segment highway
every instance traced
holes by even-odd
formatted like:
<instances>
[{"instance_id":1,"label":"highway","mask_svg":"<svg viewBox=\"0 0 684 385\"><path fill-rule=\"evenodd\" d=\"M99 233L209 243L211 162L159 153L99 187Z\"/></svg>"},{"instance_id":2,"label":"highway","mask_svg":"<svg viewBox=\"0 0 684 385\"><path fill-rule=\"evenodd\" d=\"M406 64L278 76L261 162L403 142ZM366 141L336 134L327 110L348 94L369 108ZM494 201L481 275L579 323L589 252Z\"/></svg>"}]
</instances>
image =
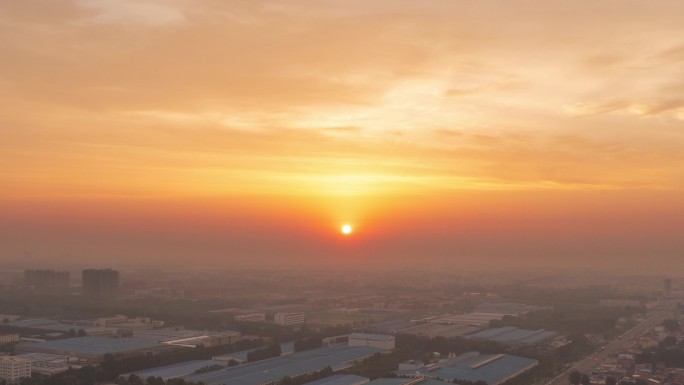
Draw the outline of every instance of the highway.
<instances>
[{"instance_id":1,"label":"highway","mask_svg":"<svg viewBox=\"0 0 684 385\"><path fill-rule=\"evenodd\" d=\"M672 311L667 311L657 310L631 329L626 332L622 335L606 344L604 348L588 356L581 360L576 362L567 370L551 380L544 383L547 385L569 385L568 374L572 371L576 370L584 374L589 372L595 366L601 363L607 357L617 354L617 352L628 346L631 340L651 327L660 323L666 319L672 317Z\"/></svg>"}]
</instances>

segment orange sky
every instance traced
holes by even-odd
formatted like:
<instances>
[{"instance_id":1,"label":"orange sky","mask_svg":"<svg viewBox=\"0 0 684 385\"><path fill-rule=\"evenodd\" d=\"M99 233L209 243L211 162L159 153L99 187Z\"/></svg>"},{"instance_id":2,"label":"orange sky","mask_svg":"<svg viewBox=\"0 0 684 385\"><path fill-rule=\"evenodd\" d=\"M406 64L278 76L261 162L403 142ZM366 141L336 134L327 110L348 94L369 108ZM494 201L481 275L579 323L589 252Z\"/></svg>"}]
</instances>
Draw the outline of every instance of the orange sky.
<instances>
[{"instance_id":1,"label":"orange sky","mask_svg":"<svg viewBox=\"0 0 684 385\"><path fill-rule=\"evenodd\" d=\"M0 1L0 258L10 262L27 253L51 264L95 258L128 262L196 261L209 263L263 260L283 265L295 262L417 261L462 264L511 262L516 266L573 261L622 262L637 266L644 260L671 263L684 254L684 65L684 3L678 0L650 1L371 1L54 0ZM338 228L347 221L357 227L352 237L340 238Z\"/></svg>"}]
</instances>

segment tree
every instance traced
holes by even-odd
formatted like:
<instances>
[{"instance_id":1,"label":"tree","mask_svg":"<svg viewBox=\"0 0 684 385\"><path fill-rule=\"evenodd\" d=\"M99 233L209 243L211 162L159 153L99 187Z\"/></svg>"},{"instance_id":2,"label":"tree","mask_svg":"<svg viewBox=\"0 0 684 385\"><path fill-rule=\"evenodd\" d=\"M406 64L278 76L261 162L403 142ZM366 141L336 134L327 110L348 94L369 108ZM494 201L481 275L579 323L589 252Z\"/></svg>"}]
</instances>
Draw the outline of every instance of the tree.
<instances>
[{"instance_id":1,"label":"tree","mask_svg":"<svg viewBox=\"0 0 684 385\"><path fill-rule=\"evenodd\" d=\"M575 370L571 372L570 372L568 376L569 382L574 385L579 385L581 381L582 377L582 375L579 371Z\"/></svg>"},{"instance_id":2,"label":"tree","mask_svg":"<svg viewBox=\"0 0 684 385\"><path fill-rule=\"evenodd\" d=\"M665 329L669 332L674 332L681 331L681 329L680 325L678 321L674 319L667 319L663 321L663 325Z\"/></svg>"},{"instance_id":3,"label":"tree","mask_svg":"<svg viewBox=\"0 0 684 385\"><path fill-rule=\"evenodd\" d=\"M582 374L580 381L581 384L584 385L590 385L590 379L588 375L586 374Z\"/></svg>"}]
</instances>

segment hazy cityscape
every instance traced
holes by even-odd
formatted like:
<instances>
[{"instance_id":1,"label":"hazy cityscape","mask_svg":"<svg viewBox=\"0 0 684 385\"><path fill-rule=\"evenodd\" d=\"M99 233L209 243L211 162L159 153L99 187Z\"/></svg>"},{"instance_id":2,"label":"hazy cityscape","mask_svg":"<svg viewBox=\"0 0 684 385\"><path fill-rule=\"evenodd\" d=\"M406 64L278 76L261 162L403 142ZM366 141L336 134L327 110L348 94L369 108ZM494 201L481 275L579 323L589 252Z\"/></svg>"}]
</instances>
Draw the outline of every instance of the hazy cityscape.
<instances>
[{"instance_id":1,"label":"hazy cityscape","mask_svg":"<svg viewBox=\"0 0 684 385\"><path fill-rule=\"evenodd\" d=\"M0 0L0 385L684 385L684 1L675 0Z\"/></svg>"}]
</instances>

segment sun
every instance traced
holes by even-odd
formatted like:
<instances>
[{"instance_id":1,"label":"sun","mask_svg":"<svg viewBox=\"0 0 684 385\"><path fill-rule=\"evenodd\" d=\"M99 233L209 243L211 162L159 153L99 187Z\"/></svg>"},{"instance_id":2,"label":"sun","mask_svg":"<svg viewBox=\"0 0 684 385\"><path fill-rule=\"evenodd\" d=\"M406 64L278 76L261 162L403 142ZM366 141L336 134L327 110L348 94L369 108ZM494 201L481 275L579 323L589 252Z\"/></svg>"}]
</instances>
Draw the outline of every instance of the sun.
<instances>
[{"instance_id":1,"label":"sun","mask_svg":"<svg viewBox=\"0 0 684 385\"><path fill-rule=\"evenodd\" d=\"M344 235L348 235L352 233L353 229L351 225L347 224L346 224L341 227L341 231Z\"/></svg>"}]
</instances>

